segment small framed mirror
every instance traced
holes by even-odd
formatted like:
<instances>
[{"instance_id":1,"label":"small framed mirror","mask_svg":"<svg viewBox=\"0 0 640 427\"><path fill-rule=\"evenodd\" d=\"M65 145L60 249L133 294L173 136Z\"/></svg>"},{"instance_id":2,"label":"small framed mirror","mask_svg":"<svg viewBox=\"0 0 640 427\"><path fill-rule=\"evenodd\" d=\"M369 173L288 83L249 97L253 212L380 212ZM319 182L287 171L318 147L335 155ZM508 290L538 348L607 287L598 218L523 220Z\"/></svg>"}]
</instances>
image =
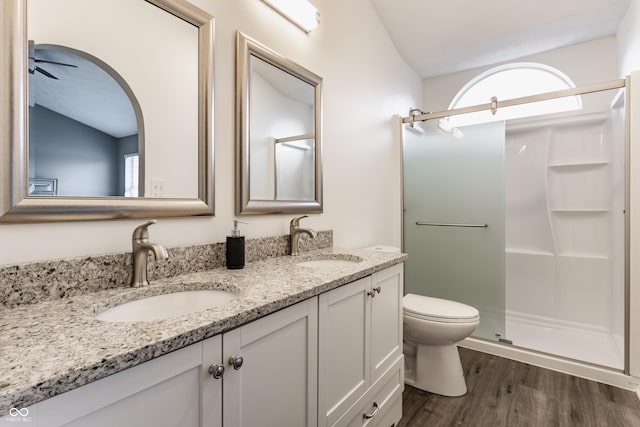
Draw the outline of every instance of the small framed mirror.
<instances>
[{"instance_id":1,"label":"small framed mirror","mask_svg":"<svg viewBox=\"0 0 640 427\"><path fill-rule=\"evenodd\" d=\"M243 34L237 33L237 73L236 106L237 135L236 146L237 165L236 188L238 214L302 213L313 213L322 212L322 167L321 106L322 78Z\"/></svg>"}]
</instances>

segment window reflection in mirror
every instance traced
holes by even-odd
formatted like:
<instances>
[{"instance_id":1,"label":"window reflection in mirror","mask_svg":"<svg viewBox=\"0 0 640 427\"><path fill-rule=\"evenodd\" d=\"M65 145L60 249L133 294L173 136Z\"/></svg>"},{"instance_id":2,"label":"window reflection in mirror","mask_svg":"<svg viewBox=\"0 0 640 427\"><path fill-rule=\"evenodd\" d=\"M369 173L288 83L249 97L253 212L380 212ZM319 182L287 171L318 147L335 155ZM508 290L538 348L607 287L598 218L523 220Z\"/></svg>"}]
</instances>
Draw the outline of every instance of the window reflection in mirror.
<instances>
[{"instance_id":1,"label":"window reflection in mirror","mask_svg":"<svg viewBox=\"0 0 640 427\"><path fill-rule=\"evenodd\" d=\"M125 161L138 156L140 143L138 123L142 123L142 117L137 117L134 105L139 105L132 91L117 72L100 60L87 53L62 46L46 45L35 45L29 42L29 195L93 196L120 196L137 197L139 185L138 162ZM57 187L44 188L35 183L55 182ZM130 182L134 175L136 182Z\"/></svg>"},{"instance_id":2,"label":"window reflection in mirror","mask_svg":"<svg viewBox=\"0 0 640 427\"><path fill-rule=\"evenodd\" d=\"M249 140L250 182L250 199L255 200L306 201L315 201L315 87L295 76L290 74L255 56L250 54Z\"/></svg>"}]
</instances>

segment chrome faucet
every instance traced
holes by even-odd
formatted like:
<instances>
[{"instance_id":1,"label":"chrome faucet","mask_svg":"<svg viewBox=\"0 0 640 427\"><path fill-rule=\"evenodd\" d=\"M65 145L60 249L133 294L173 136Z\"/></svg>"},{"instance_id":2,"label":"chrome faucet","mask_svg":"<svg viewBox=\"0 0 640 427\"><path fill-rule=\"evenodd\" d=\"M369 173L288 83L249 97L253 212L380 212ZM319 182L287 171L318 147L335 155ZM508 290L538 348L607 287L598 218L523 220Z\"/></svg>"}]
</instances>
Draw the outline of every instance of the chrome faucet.
<instances>
[{"instance_id":1,"label":"chrome faucet","mask_svg":"<svg viewBox=\"0 0 640 427\"><path fill-rule=\"evenodd\" d=\"M294 218L290 221L290 254L293 256L299 256L299 250L298 248L300 235L303 233L308 235L310 237L314 239L317 235L316 231L306 228L301 228L299 225L299 221L304 218L308 218L308 215L298 217Z\"/></svg>"},{"instance_id":2,"label":"chrome faucet","mask_svg":"<svg viewBox=\"0 0 640 427\"><path fill-rule=\"evenodd\" d=\"M133 272L131 286L134 287L148 286L147 273L148 251L153 252L156 260L169 258L166 250L162 245L149 242L149 234L147 228L151 225L156 223L156 220L150 220L150 221L137 227L134 231L132 237L132 248Z\"/></svg>"}]
</instances>

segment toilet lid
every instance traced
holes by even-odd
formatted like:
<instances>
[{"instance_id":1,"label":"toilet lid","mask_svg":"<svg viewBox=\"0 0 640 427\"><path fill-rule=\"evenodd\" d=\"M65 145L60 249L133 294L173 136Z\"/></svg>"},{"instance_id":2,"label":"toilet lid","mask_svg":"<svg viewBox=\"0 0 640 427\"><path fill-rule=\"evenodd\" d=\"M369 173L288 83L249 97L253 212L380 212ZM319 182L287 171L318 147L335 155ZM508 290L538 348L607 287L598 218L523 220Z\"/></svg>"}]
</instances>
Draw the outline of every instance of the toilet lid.
<instances>
[{"instance_id":1,"label":"toilet lid","mask_svg":"<svg viewBox=\"0 0 640 427\"><path fill-rule=\"evenodd\" d=\"M479 311L475 308L468 305L453 301L443 299L411 294L407 294L403 299L403 310L405 315L432 320L445 322L466 321L471 321L476 320L479 316Z\"/></svg>"}]
</instances>

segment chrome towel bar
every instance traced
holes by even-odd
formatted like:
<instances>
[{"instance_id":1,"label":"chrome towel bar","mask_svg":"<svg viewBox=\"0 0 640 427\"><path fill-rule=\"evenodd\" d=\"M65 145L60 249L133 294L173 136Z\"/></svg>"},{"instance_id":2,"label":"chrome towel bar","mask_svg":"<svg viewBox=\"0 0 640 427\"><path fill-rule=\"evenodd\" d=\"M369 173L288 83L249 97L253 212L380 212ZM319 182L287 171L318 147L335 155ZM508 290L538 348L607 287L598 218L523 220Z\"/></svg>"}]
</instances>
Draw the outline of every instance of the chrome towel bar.
<instances>
[{"instance_id":1,"label":"chrome towel bar","mask_svg":"<svg viewBox=\"0 0 640 427\"><path fill-rule=\"evenodd\" d=\"M451 227L456 227L477 228L488 228L488 224L473 224L451 223L447 223L427 222L416 222L416 225L424 226L428 226Z\"/></svg>"}]
</instances>

